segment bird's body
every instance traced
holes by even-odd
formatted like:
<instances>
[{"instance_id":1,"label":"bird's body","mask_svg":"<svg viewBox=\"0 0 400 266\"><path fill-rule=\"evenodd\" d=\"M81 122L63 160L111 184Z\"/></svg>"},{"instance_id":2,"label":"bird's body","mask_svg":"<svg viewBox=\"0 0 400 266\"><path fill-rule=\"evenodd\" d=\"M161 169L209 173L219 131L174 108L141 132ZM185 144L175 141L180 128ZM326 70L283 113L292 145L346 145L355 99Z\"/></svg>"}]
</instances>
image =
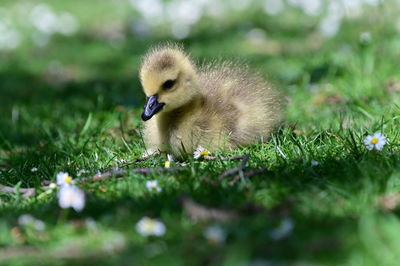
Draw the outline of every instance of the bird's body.
<instances>
[{"instance_id":1,"label":"bird's body","mask_svg":"<svg viewBox=\"0 0 400 266\"><path fill-rule=\"evenodd\" d=\"M243 66L229 62L215 63L198 68L181 49L174 46L166 46L151 50L144 59L140 74L143 87L146 94L149 98L145 106L145 111L142 115L143 120L147 120L154 115L154 117L145 123L143 134L146 146L149 153L159 150L169 152L179 157L184 153L191 153L199 146L205 147L211 151L222 151L267 140L283 119L282 105L278 93L274 90L257 74L253 74L247 66ZM157 107L157 109L153 114L153 109Z\"/></svg>"}]
</instances>

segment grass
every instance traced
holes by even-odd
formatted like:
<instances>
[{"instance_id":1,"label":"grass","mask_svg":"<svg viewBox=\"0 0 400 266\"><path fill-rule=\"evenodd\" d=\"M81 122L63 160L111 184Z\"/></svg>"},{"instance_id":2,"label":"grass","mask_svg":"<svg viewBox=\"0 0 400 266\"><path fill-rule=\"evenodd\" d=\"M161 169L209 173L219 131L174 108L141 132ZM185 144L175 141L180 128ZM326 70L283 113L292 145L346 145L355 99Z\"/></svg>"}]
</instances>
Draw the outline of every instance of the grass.
<instances>
[{"instance_id":1,"label":"grass","mask_svg":"<svg viewBox=\"0 0 400 266\"><path fill-rule=\"evenodd\" d=\"M261 53L243 38L245 33L240 22L227 25L223 33L199 31L183 42L199 61L217 57L232 58L239 54L254 68L262 72L288 97L287 124L269 142L233 151L223 155L250 154L249 169L267 166L269 170L231 186L228 179L213 186L203 181L205 177L214 180L225 170L237 165L238 161L197 161L188 157L186 170L176 173L142 175L129 173L123 177L79 185L86 193L86 208L81 212L59 209L56 194L25 199L18 194L0 194L0 262L10 265L54 264L149 265L284 265L300 264L331 265L394 265L399 261L400 223L398 208L387 211L378 201L384 196L399 193L400 185L399 131L400 91L390 91L388 81L399 82L398 74L400 38L384 18L376 23L365 20L346 22L338 36L329 40L313 40L313 28L292 25L288 19L277 20L271 25L255 15L253 24L267 30L269 39L279 44L280 52ZM0 55L0 165L0 183L7 186L39 187L43 180L54 181L57 172L66 171L75 177L80 169L87 169L90 176L129 160L140 157L144 149L140 134L140 114L144 99L137 76L139 58L150 46L165 39L139 39L129 36L116 46L95 38L88 29L75 37L57 37L45 48L23 47L13 53ZM225 222L193 222L179 203L184 195L207 207L225 209L238 213L238 218ZM162 237L145 238L136 232L135 224L143 215L161 219L167 227L167 233ZM217 246L210 244L203 236L204 228L217 223L228 233L225 244ZM389 140L382 152L367 151L363 144L364 137L380 130ZM47 227L43 232L17 225L18 217L26 212L43 221ZM294 222L294 230L283 239L273 240L270 233L288 217ZM161 156L133 165L139 167L155 168L163 166L165 158ZM149 193L145 186L146 180L157 179L163 190L159 193ZM372 33L372 43L360 44L359 34L367 30ZM321 165L311 166L311 160L319 161ZM38 256L28 255L33 248ZM30 171L37 166L38 172Z\"/></svg>"}]
</instances>

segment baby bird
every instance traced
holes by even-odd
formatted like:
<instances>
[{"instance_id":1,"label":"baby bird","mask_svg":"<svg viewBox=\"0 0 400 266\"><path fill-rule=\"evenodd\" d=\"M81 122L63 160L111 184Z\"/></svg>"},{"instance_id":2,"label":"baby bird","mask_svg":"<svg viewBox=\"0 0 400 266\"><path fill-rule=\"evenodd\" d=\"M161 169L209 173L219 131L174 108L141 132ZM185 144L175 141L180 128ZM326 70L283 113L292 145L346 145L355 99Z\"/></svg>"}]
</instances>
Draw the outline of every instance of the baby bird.
<instances>
[{"instance_id":1,"label":"baby bird","mask_svg":"<svg viewBox=\"0 0 400 266\"><path fill-rule=\"evenodd\" d=\"M280 96L258 73L252 73L248 66L231 62L213 63L202 66L197 66L188 55L179 46L170 44L151 49L143 59L140 71L140 80L147 99L141 117L144 122L145 120L143 134L148 155L158 151L167 152L181 158L185 153L192 153L199 145L211 151L224 151L261 141L266 141L283 120L283 104Z\"/></svg>"}]
</instances>

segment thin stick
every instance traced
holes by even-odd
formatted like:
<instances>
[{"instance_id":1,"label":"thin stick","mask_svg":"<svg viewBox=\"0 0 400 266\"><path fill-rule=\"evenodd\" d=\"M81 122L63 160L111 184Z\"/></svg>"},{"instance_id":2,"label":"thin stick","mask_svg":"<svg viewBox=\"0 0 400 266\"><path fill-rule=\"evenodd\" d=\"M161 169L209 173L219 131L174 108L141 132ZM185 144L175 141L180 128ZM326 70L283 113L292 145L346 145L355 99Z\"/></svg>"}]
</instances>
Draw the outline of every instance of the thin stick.
<instances>
[{"instance_id":1,"label":"thin stick","mask_svg":"<svg viewBox=\"0 0 400 266\"><path fill-rule=\"evenodd\" d=\"M263 172L269 169L266 167L264 167L262 168L250 170L246 172L243 173L243 176L242 176L239 174L234 177L235 178L228 183L231 185L233 185L239 181L242 177L245 178L249 178L255 175Z\"/></svg>"},{"instance_id":2,"label":"thin stick","mask_svg":"<svg viewBox=\"0 0 400 266\"><path fill-rule=\"evenodd\" d=\"M131 173L146 174L172 172L181 171L187 168L182 167L168 168L135 168L126 170L121 168L128 166L137 162L144 161L159 153L153 153L155 154L148 155L123 164L106 172L97 174L93 176L81 178L77 180L78 183L93 182L105 180L111 177L121 177L126 174ZM253 173L250 171L245 174L244 175L243 171L249 159L249 154L242 155L238 155L230 157L217 157L209 156L203 157L207 160L232 160L243 159L240 165L236 167L229 169L225 171L219 176L219 180L231 175L238 173L238 175L230 182L233 184L241 177L247 177L255 174L259 172L256 172L253 174L248 175L247 173ZM24 198L28 198L35 195L36 191L36 188L21 188L17 189L13 187L2 185L0 183L0 193L6 193L10 194L20 192ZM50 186L43 186L39 188L46 191Z\"/></svg>"},{"instance_id":3,"label":"thin stick","mask_svg":"<svg viewBox=\"0 0 400 266\"><path fill-rule=\"evenodd\" d=\"M211 178L205 177L207 178L202 178L204 179L200 180L214 187L217 187L218 185L217 183L210 179Z\"/></svg>"},{"instance_id":4,"label":"thin stick","mask_svg":"<svg viewBox=\"0 0 400 266\"><path fill-rule=\"evenodd\" d=\"M220 222L224 222L229 221L236 218L238 216L235 212L228 210L207 207L196 202L190 198L185 196L181 198L181 204L184 210L187 214L193 221L198 222L212 220Z\"/></svg>"},{"instance_id":5,"label":"thin stick","mask_svg":"<svg viewBox=\"0 0 400 266\"><path fill-rule=\"evenodd\" d=\"M342 143L342 145L344 145L346 150L350 151L349 147L346 144L344 140L335 134L328 131L325 131L325 135L326 134L329 136L331 136L335 138L338 142Z\"/></svg>"},{"instance_id":6,"label":"thin stick","mask_svg":"<svg viewBox=\"0 0 400 266\"><path fill-rule=\"evenodd\" d=\"M328 131L325 131L325 134L329 135L327 136L332 136L339 142L344 143L344 142L340 137L335 134Z\"/></svg>"},{"instance_id":7,"label":"thin stick","mask_svg":"<svg viewBox=\"0 0 400 266\"><path fill-rule=\"evenodd\" d=\"M0 192L11 192L13 193L17 191L17 190L21 192L22 193L28 193L32 191L33 190L35 190L35 188L21 188L17 189L13 187L8 186L0 185Z\"/></svg>"},{"instance_id":8,"label":"thin stick","mask_svg":"<svg viewBox=\"0 0 400 266\"><path fill-rule=\"evenodd\" d=\"M0 183L0 192L9 194L20 192L24 198L28 198L34 195L35 195L36 189L34 188L20 188L18 189L13 187L2 185ZM48 189L48 186L44 186L40 188L44 190Z\"/></svg>"},{"instance_id":9,"label":"thin stick","mask_svg":"<svg viewBox=\"0 0 400 266\"><path fill-rule=\"evenodd\" d=\"M245 155L241 155L242 162L241 163L239 166L229 169L225 171L220 175L218 179L221 181L223 179L228 176L232 175L236 173L243 174L243 171L249 159L250 155L248 154L243 154Z\"/></svg>"},{"instance_id":10,"label":"thin stick","mask_svg":"<svg viewBox=\"0 0 400 266\"><path fill-rule=\"evenodd\" d=\"M204 159L207 160L234 160L243 159L243 156L245 155L237 155L235 156L228 157L224 157L208 156L204 156Z\"/></svg>"},{"instance_id":11,"label":"thin stick","mask_svg":"<svg viewBox=\"0 0 400 266\"><path fill-rule=\"evenodd\" d=\"M146 174L159 173L172 172L181 171L187 169L187 168L180 167L176 167L174 168L137 168L125 170L126 169L119 169L117 168L113 170L102 173L97 174L91 177L87 177L79 179L78 181L79 183L88 182L93 182L107 179L114 176L117 177L121 177L125 174L131 173Z\"/></svg>"},{"instance_id":12,"label":"thin stick","mask_svg":"<svg viewBox=\"0 0 400 266\"><path fill-rule=\"evenodd\" d=\"M77 179L77 183L96 182L96 181L105 180L113 176L117 177L121 177L125 174L130 173L146 174L159 173L172 172L181 171L187 169L182 167L177 167L175 168L137 168L126 170L117 168L106 172L94 175L94 176ZM24 198L28 198L35 195L36 191L36 188L21 188L17 189L13 187L2 185L0 183L0 193L6 193L8 194L17 193L18 190L22 194ZM43 186L39 188L46 191L50 186Z\"/></svg>"},{"instance_id":13,"label":"thin stick","mask_svg":"<svg viewBox=\"0 0 400 266\"><path fill-rule=\"evenodd\" d=\"M96 257L101 258L104 256L104 252L100 251L92 250L85 250L82 244L67 244L61 248L51 249L41 249L32 246L10 247L0 248L0 264L16 258L28 258L41 259L45 258L62 259L71 259L88 258L92 258ZM124 249L126 245L115 245L114 243L113 251L117 252Z\"/></svg>"},{"instance_id":14,"label":"thin stick","mask_svg":"<svg viewBox=\"0 0 400 266\"><path fill-rule=\"evenodd\" d=\"M160 153L156 152L155 153L148 155L138 158L137 158L132 161L124 163L118 166L118 168L123 168L132 164L139 162L145 161L154 156L159 154Z\"/></svg>"}]
</instances>

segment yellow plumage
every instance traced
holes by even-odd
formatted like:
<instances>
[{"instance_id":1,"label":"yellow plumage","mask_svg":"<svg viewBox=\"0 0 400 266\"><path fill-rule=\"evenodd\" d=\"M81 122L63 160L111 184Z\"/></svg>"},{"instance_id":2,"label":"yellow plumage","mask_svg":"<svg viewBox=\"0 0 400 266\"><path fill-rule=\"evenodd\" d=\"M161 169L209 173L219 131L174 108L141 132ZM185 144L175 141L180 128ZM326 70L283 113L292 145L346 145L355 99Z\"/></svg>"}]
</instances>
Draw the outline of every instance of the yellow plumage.
<instances>
[{"instance_id":1,"label":"yellow plumage","mask_svg":"<svg viewBox=\"0 0 400 266\"><path fill-rule=\"evenodd\" d=\"M144 58L140 71L140 77L144 92L148 98L142 117L145 121L143 133L148 154L158 150L168 152L180 157L184 153L191 153L199 146L205 147L212 152L227 150L269 139L271 134L283 120L283 110L281 98L277 92L257 73L253 73L248 66L231 62L213 63L198 67L182 49L174 44L153 48Z\"/></svg>"}]
</instances>

